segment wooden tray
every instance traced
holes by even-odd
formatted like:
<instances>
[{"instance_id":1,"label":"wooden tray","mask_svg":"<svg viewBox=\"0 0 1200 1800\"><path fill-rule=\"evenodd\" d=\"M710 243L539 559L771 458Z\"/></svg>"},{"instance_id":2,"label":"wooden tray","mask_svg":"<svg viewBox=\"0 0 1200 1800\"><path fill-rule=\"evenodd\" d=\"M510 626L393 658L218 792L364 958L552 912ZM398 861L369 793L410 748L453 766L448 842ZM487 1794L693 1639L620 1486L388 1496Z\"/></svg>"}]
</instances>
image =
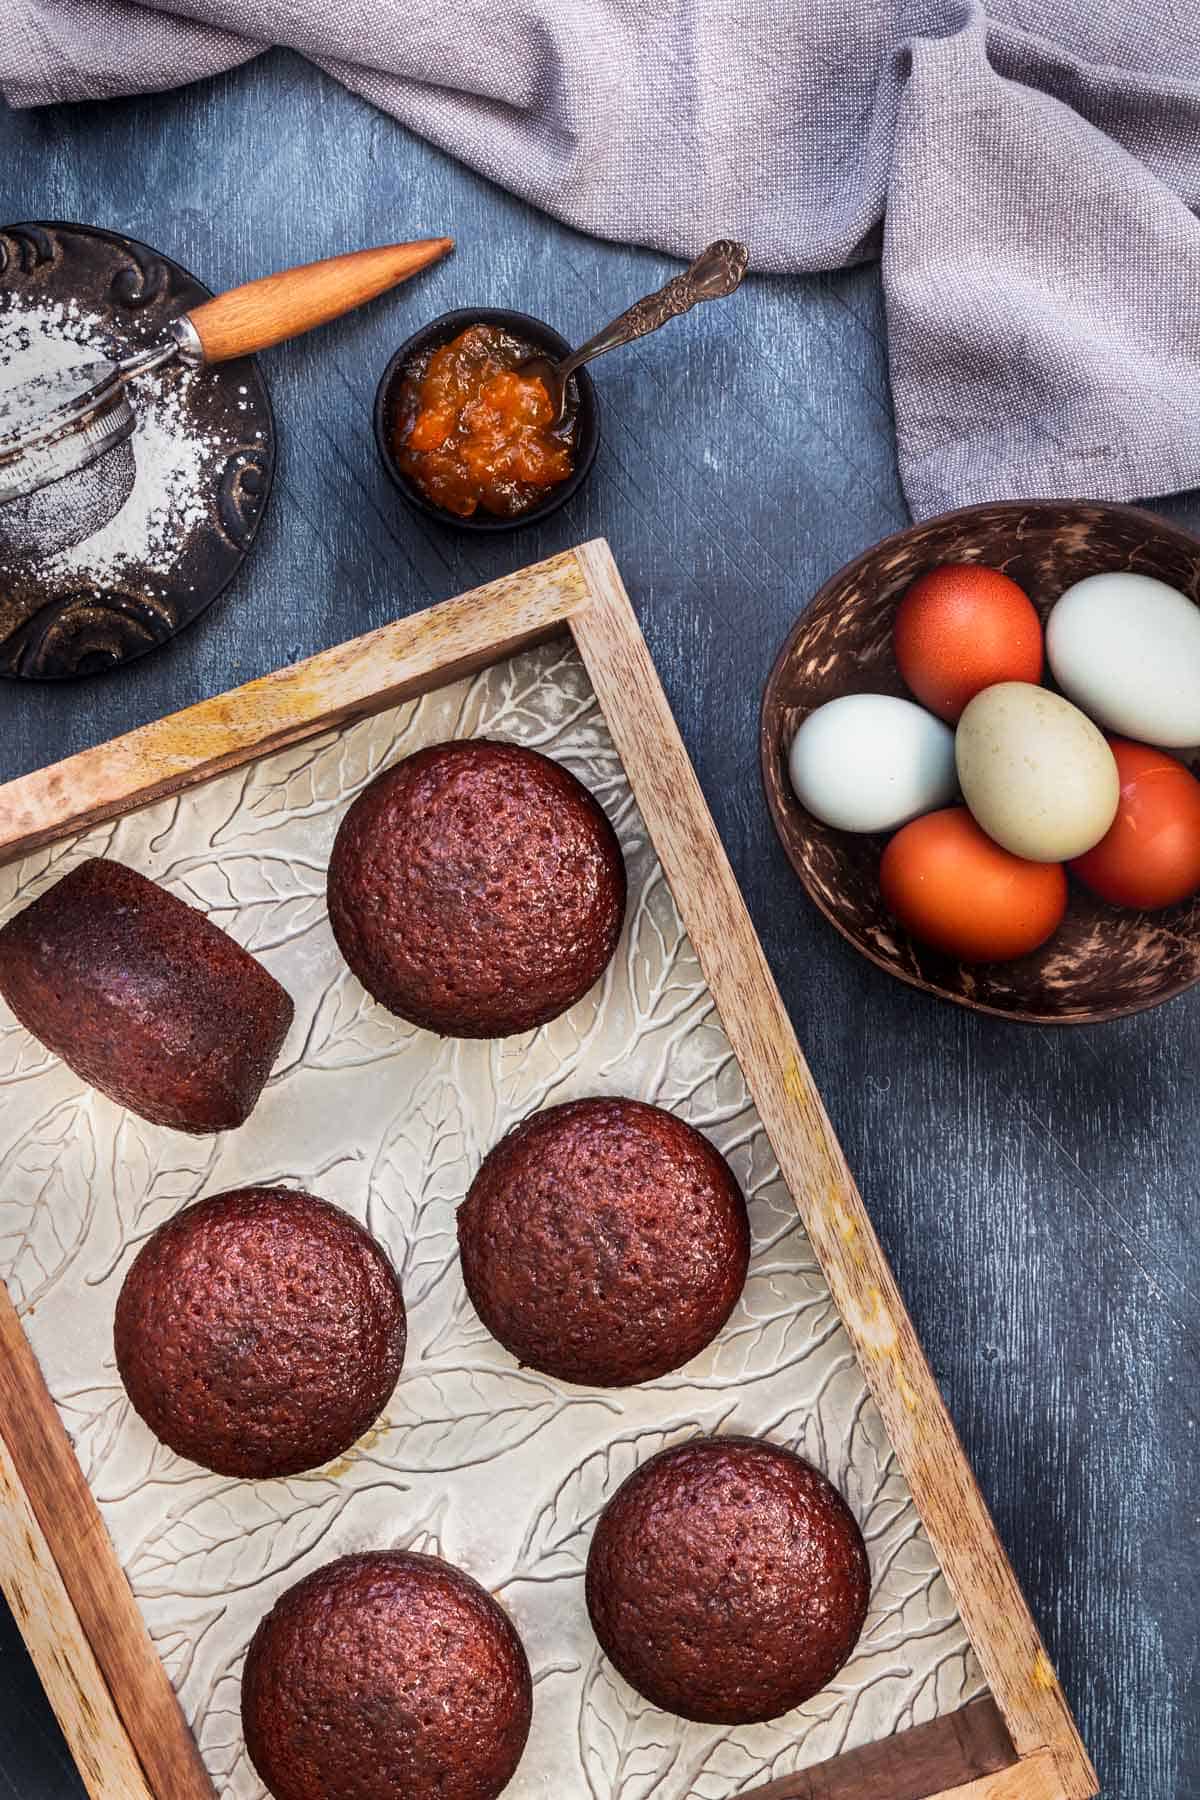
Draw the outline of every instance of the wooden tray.
<instances>
[{"instance_id":1,"label":"wooden tray","mask_svg":"<svg viewBox=\"0 0 1200 1800\"><path fill-rule=\"evenodd\" d=\"M990 1696L763 1785L764 1764L737 1789L767 1800L1089 1800L1096 1780L1053 1671L966 1461L783 1008L607 548L595 542L0 788L0 860L8 861L294 745L444 687L557 638L574 645L755 1108L796 1206L988 1688ZM0 1577L91 1795L130 1800L210 1800L214 1791L13 1303L0 1289Z\"/></svg>"}]
</instances>

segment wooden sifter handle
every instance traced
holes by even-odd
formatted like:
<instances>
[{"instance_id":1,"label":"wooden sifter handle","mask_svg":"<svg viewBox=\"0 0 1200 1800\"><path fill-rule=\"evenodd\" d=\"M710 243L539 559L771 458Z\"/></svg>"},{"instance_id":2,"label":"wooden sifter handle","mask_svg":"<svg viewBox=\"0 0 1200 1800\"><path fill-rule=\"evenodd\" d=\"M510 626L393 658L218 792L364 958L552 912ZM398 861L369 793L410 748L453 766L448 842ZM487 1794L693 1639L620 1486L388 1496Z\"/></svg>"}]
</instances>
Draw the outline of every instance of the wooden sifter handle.
<instances>
[{"instance_id":1,"label":"wooden sifter handle","mask_svg":"<svg viewBox=\"0 0 1200 1800\"><path fill-rule=\"evenodd\" d=\"M257 351L299 335L356 308L439 260L455 246L451 238L437 238L374 248L323 260L255 280L202 303L187 315L207 363L217 363Z\"/></svg>"}]
</instances>

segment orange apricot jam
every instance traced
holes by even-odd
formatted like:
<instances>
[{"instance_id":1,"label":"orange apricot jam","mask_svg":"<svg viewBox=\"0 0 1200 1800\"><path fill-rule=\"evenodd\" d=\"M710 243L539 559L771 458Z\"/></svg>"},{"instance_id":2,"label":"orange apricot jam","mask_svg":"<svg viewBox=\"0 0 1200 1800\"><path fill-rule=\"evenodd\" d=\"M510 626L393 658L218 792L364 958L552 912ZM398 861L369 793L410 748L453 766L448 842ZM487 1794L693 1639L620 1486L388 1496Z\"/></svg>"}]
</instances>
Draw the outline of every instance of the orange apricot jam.
<instances>
[{"instance_id":1,"label":"orange apricot jam","mask_svg":"<svg viewBox=\"0 0 1200 1800\"><path fill-rule=\"evenodd\" d=\"M392 438L397 465L431 502L464 519L479 511L511 518L544 500L550 488L570 476L576 428L575 405L571 383L564 420L553 424L551 402L541 380L520 374L518 366L539 352L503 329L480 322L440 347L419 353L404 371L395 403Z\"/></svg>"}]
</instances>

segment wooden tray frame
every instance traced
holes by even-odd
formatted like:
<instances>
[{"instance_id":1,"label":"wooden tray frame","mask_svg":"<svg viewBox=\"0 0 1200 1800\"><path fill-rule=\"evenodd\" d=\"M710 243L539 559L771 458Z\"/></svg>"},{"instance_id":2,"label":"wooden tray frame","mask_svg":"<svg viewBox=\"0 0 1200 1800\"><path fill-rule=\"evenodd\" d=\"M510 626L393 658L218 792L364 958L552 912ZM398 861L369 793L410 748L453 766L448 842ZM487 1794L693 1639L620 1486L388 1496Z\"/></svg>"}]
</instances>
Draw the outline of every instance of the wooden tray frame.
<instances>
[{"instance_id":1,"label":"wooden tray frame","mask_svg":"<svg viewBox=\"0 0 1200 1800\"><path fill-rule=\"evenodd\" d=\"M1098 1784L1058 1681L1001 1545L787 1017L607 545L600 539L0 787L0 862L11 859L279 749L441 686L556 636L570 635L584 663L720 1015L790 1192L795 1200L989 1687L990 1699L752 1791L761 1800L1092 1800ZM213 1800L214 1792L11 1301L0 1284L0 1580L93 1800Z\"/></svg>"}]
</instances>

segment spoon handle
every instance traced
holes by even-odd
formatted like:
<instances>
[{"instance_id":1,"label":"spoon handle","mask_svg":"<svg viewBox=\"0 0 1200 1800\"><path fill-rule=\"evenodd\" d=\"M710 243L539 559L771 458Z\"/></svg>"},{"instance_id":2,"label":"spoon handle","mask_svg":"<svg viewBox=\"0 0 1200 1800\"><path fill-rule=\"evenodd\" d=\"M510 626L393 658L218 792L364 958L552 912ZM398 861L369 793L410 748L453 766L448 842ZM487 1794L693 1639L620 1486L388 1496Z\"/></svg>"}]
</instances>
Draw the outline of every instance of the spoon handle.
<instances>
[{"instance_id":1,"label":"spoon handle","mask_svg":"<svg viewBox=\"0 0 1200 1800\"><path fill-rule=\"evenodd\" d=\"M604 353L653 332L672 319L685 313L699 302L727 296L739 286L748 265L748 249L735 240L719 240L709 245L687 269L670 279L663 287L639 300L560 363L559 368L563 380L578 367Z\"/></svg>"},{"instance_id":2,"label":"spoon handle","mask_svg":"<svg viewBox=\"0 0 1200 1800\"><path fill-rule=\"evenodd\" d=\"M442 238L386 246L319 261L256 280L203 302L175 324L183 361L214 364L257 351L301 334L363 304L441 258L454 246L451 239Z\"/></svg>"}]
</instances>

